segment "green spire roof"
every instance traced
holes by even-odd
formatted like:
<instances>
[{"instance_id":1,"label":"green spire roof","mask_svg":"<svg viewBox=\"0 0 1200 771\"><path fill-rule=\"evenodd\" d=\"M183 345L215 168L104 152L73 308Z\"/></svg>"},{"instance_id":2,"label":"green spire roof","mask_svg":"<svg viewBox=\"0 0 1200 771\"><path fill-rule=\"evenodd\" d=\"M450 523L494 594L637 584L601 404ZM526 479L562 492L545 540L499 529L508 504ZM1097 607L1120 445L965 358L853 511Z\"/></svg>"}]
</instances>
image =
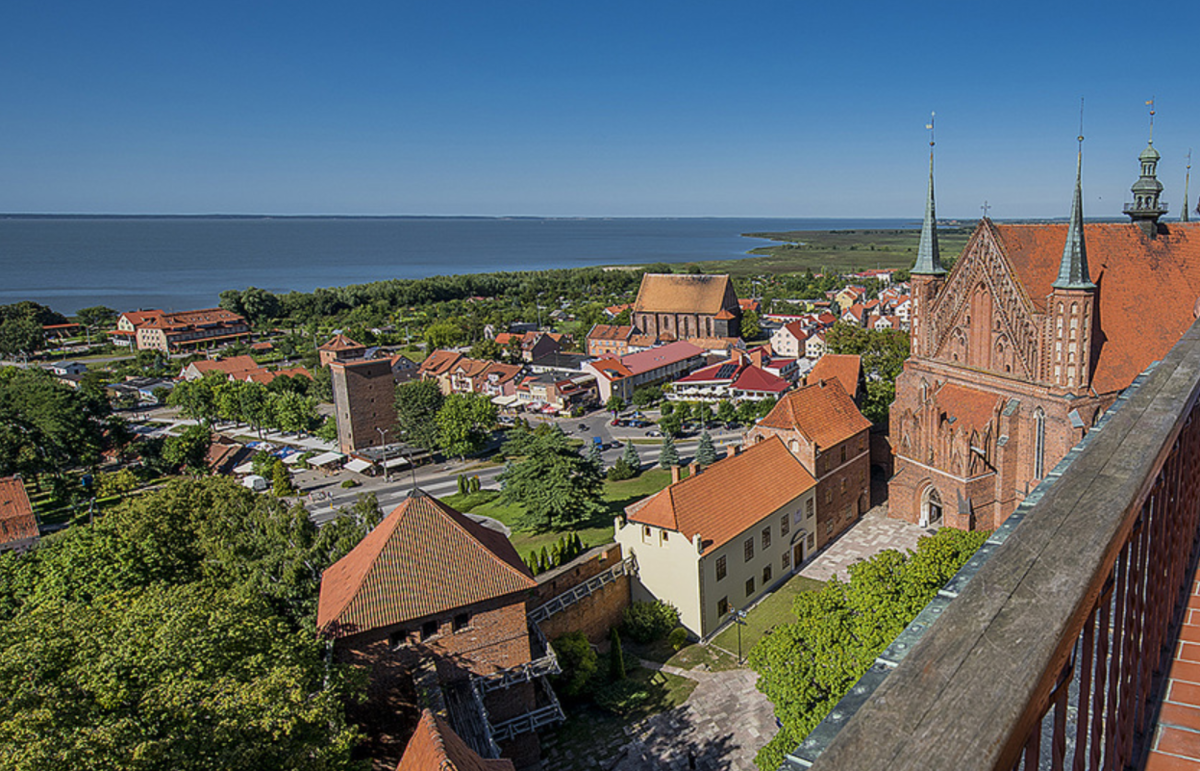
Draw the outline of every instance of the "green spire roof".
<instances>
[{"instance_id":1,"label":"green spire roof","mask_svg":"<svg viewBox=\"0 0 1200 771\"><path fill-rule=\"evenodd\" d=\"M1081 149L1077 159L1077 175L1066 241L1058 275L1052 286L1057 289L1094 289L1095 285L1091 282L1087 264L1082 208L1081 173L1082 154Z\"/></svg>"},{"instance_id":2,"label":"green spire roof","mask_svg":"<svg viewBox=\"0 0 1200 771\"><path fill-rule=\"evenodd\" d=\"M928 191L925 214L918 249L916 261L910 274L925 275L945 275L946 271L941 264L937 235L934 196L933 161L933 150L931 141Z\"/></svg>"}]
</instances>

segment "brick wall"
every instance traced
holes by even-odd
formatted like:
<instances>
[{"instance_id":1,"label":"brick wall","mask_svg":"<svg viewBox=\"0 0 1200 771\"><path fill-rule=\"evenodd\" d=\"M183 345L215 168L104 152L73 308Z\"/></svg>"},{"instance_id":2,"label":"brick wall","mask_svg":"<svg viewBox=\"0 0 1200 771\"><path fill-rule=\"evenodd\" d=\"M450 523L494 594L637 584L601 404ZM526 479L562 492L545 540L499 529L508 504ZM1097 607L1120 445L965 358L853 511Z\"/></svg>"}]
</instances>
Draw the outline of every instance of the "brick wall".
<instances>
[{"instance_id":1,"label":"brick wall","mask_svg":"<svg viewBox=\"0 0 1200 771\"><path fill-rule=\"evenodd\" d=\"M330 366L340 452L347 453L365 447L379 446L384 443L378 429L386 431L387 441L394 441L396 417L394 402L395 387L390 363L386 358L353 362L335 362Z\"/></svg>"},{"instance_id":2,"label":"brick wall","mask_svg":"<svg viewBox=\"0 0 1200 771\"><path fill-rule=\"evenodd\" d=\"M542 621L539 626L546 638L552 640L571 631L582 631L591 643L600 643L607 639L611 627L622 622L624 609L631 603L631 583L628 575L622 575L614 582L606 585L596 592ZM567 564L537 577L539 585L529 600L527 607L531 610L615 565L623 559L620 545L609 544L591 550Z\"/></svg>"}]
</instances>

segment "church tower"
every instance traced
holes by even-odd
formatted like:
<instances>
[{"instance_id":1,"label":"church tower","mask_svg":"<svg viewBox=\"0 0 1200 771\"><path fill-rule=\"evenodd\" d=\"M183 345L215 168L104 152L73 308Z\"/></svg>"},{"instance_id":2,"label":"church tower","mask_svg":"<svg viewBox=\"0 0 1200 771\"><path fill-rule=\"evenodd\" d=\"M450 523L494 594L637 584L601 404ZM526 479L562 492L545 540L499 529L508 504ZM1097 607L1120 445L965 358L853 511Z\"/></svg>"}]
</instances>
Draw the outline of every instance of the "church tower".
<instances>
[{"instance_id":1,"label":"church tower","mask_svg":"<svg viewBox=\"0 0 1200 771\"><path fill-rule=\"evenodd\" d=\"M1096 285L1090 280L1083 223L1081 174L1083 137L1079 136L1080 148L1077 158L1077 174L1067 234L1058 274L1048 298L1047 332L1049 363L1046 379L1061 388L1071 391L1082 391L1090 385L1091 351L1093 338L1096 294Z\"/></svg>"},{"instance_id":2,"label":"church tower","mask_svg":"<svg viewBox=\"0 0 1200 771\"><path fill-rule=\"evenodd\" d=\"M933 125L932 121L927 127L931 132L928 188L924 219L915 264L911 270L912 316L911 352L915 356L932 356L934 341L930 338L932 325L928 313L945 280L947 271L941 265L936 222L933 167L934 154Z\"/></svg>"},{"instance_id":3,"label":"church tower","mask_svg":"<svg viewBox=\"0 0 1200 771\"><path fill-rule=\"evenodd\" d=\"M1133 223L1138 225L1148 237L1153 238L1157 235L1158 219L1167 212L1167 206L1159 201L1164 186L1156 179L1156 167L1161 155L1153 148L1153 102L1150 101L1150 136L1147 147L1139 156L1141 171L1140 178L1132 185L1133 202L1125 205L1124 213L1128 215Z\"/></svg>"}]
</instances>

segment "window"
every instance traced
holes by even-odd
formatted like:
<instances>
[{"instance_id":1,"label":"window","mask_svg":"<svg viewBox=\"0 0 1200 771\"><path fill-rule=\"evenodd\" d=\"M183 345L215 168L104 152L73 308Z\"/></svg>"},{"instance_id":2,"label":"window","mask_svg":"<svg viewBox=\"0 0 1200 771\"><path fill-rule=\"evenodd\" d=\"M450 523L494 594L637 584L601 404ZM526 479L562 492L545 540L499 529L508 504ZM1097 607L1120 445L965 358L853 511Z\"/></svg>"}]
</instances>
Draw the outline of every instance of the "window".
<instances>
[{"instance_id":1,"label":"window","mask_svg":"<svg viewBox=\"0 0 1200 771\"><path fill-rule=\"evenodd\" d=\"M728 597L723 597L718 601L717 610L718 616L724 616L730 612L730 606Z\"/></svg>"},{"instance_id":2,"label":"window","mask_svg":"<svg viewBox=\"0 0 1200 771\"><path fill-rule=\"evenodd\" d=\"M812 518L814 514L814 498L808 498L805 503L805 514L806 518Z\"/></svg>"},{"instance_id":3,"label":"window","mask_svg":"<svg viewBox=\"0 0 1200 771\"><path fill-rule=\"evenodd\" d=\"M469 624L470 616L466 613L461 613L454 616L453 621L453 631L456 632L466 628Z\"/></svg>"},{"instance_id":4,"label":"window","mask_svg":"<svg viewBox=\"0 0 1200 771\"><path fill-rule=\"evenodd\" d=\"M827 487L825 491L825 504L832 504L832 489Z\"/></svg>"},{"instance_id":5,"label":"window","mask_svg":"<svg viewBox=\"0 0 1200 771\"><path fill-rule=\"evenodd\" d=\"M668 533L666 530L662 530L660 536L662 541L664 542L668 540Z\"/></svg>"},{"instance_id":6,"label":"window","mask_svg":"<svg viewBox=\"0 0 1200 771\"><path fill-rule=\"evenodd\" d=\"M771 544L771 531L770 526L763 528L761 533L762 547L765 550L769 548Z\"/></svg>"},{"instance_id":7,"label":"window","mask_svg":"<svg viewBox=\"0 0 1200 771\"><path fill-rule=\"evenodd\" d=\"M747 580L745 586L745 593L747 597L753 596L755 585L754 578L752 577Z\"/></svg>"},{"instance_id":8,"label":"window","mask_svg":"<svg viewBox=\"0 0 1200 771\"><path fill-rule=\"evenodd\" d=\"M424 623L421 629L421 640L423 641L430 638L438 633L439 625L435 619Z\"/></svg>"},{"instance_id":9,"label":"window","mask_svg":"<svg viewBox=\"0 0 1200 771\"><path fill-rule=\"evenodd\" d=\"M809 534L807 540L807 547L810 551L815 548L815 534Z\"/></svg>"},{"instance_id":10,"label":"window","mask_svg":"<svg viewBox=\"0 0 1200 771\"><path fill-rule=\"evenodd\" d=\"M394 649L398 648L406 641L407 635L406 631L400 630L389 634L389 646Z\"/></svg>"},{"instance_id":11,"label":"window","mask_svg":"<svg viewBox=\"0 0 1200 771\"><path fill-rule=\"evenodd\" d=\"M781 561L781 569L785 571L789 570L790 566L790 551L786 551L782 554Z\"/></svg>"},{"instance_id":12,"label":"window","mask_svg":"<svg viewBox=\"0 0 1200 771\"><path fill-rule=\"evenodd\" d=\"M748 562L754 557L754 538L747 538L744 543L744 560Z\"/></svg>"},{"instance_id":13,"label":"window","mask_svg":"<svg viewBox=\"0 0 1200 771\"><path fill-rule=\"evenodd\" d=\"M771 565L768 565L763 568L763 575L762 584L764 587L769 585L772 577L772 569Z\"/></svg>"},{"instance_id":14,"label":"window","mask_svg":"<svg viewBox=\"0 0 1200 771\"><path fill-rule=\"evenodd\" d=\"M1035 440L1034 477L1038 479L1043 478L1044 472L1045 432L1045 415L1040 406L1035 413Z\"/></svg>"},{"instance_id":15,"label":"window","mask_svg":"<svg viewBox=\"0 0 1200 771\"><path fill-rule=\"evenodd\" d=\"M847 486L847 480L845 476L843 476L840 481L840 489L841 493L845 493Z\"/></svg>"},{"instance_id":16,"label":"window","mask_svg":"<svg viewBox=\"0 0 1200 771\"><path fill-rule=\"evenodd\" d=\"M787 535L789 531L789 519L787 514L783 514L780 519L781 538Z\"/></svg>"},{"instance_id":17,"label":"window","mask_svg":"<svg viewBox=\"0 0 1200 771\"><path fill-rule=\"evenodd\" d=\"M844 463L846 460L847 454L846 450L846 446L843 444L840 449L840 462Z\"/></svg>"},{"instance_id":18,"label":"window","mask_svg":"<svg viewBox=\"0 0 1200 771\"><path fill-rule=\"evenodd\" d=\"M716 580L720 581L726 577L727 573L727 563L725 555L721 555L716 561L715 569L716 573Z\"/></svg>"},{"instance_id":19,"label":"window","mask_svg":"<svg viewBox=\"0 0 1200 771\"><path fill-rule=\"evenodd\" d=\"M643 531L643 537L648 539L651 535L651 528L648 526L644 526Z\"/></svg>"}]
</instances>

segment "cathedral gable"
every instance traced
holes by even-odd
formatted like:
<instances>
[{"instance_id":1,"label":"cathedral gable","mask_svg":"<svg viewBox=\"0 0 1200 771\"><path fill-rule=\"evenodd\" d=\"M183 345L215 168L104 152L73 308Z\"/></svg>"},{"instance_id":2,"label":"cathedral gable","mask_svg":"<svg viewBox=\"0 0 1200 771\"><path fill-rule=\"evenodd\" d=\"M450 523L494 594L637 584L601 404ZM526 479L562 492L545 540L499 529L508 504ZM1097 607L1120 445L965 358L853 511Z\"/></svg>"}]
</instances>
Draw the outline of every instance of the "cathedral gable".
<instances>
[{"instance_id":1,"label":"cathedral gable","mask_svg":"<svg viewBox=\"0 0 1200 771\"><path fill-rule=\"evenodd\" d=\"M1034 317L1034 306L1009 263L990 223L986 223L978 228L933 304L931 311L932 322L933 358L961 365L977 367L1030 380L1038 380L1040 325Z\"/></svg>"}]
</instances>

